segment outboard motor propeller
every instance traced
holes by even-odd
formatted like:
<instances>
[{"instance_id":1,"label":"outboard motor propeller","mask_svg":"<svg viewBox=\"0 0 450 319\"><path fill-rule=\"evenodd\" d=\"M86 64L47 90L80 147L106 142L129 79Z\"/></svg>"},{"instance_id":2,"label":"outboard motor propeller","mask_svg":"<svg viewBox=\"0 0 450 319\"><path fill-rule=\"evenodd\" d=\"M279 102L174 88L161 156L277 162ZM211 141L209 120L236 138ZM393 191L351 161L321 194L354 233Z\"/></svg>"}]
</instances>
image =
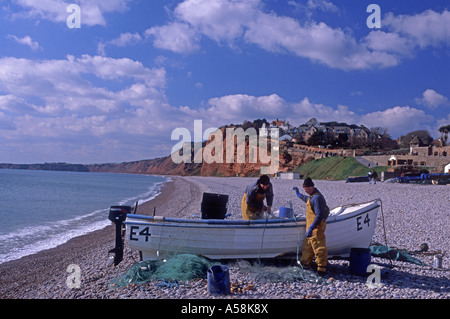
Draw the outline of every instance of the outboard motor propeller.
<instances>
[{"instance_id":1,"label":"outboard motor propeller","mask_svg":"<svg viewBox=\"0 0 450 319\"><path fill-rule=\"evenodd\" d=\"M127 214L131 213L131 206L111 206L110 209L108 219L114 223L116 231L115 242L115 248L111 249L108 253L114 253L114 265L116 266L122 261L123 257L123 251L124 247L123 242L124 229L123 224L127 216Z\"/></svg>"}]
</instances>

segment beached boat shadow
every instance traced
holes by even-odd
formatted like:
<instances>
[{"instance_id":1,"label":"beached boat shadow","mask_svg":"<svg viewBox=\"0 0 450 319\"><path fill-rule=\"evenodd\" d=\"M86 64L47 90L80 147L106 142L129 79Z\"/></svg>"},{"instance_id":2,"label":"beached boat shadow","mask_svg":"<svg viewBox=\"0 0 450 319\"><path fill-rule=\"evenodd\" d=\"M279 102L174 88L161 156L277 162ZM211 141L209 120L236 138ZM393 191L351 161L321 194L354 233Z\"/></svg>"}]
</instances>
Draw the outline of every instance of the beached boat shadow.
<instances>
[{"instance_id":1,"label":"beached boat shadow","mask_svg":"<svg viewBox=\"0 0 450 319\"><path fill-rule=\"evenodd\" d=\"M430 266L411 265L404 262L396 262L393 268L385 269L385 273L382 273L381 278L381 285L396 287L401 289L404 288L416 289L428 291L432 291L436 293L449 294L450 292L450 280L444 276L448 270L440 269L432 269L439 274L436 277L414 273L412 267L419 268L430 269Z\"/></svg>"},{"instance_id":2,"label":"beached boat shadow","mask_svg":"<svg viewBox=\"0 0 450 319\"><path fill-rule=\"evenodd\" d=\"M394 261L392 265L384 260L379 263L378 258L370 264L379 267L379 287L395 288L402 289L417 289L436 293L446 295L450 294L450 280L445 276L448 270L444 269L437 269L432 269L440 274L435 277L427 275L417 274L417 268L423 268L429 270L431 267L427 265L423 266L410 264L406 262ZM365 275L356 275L350 273L350 262L345 260L338 263L330 261L326 278L332 278L339 281L359 282L368 286L376 287L375 272L369 273Z\"/></svg>"}]
</instances>

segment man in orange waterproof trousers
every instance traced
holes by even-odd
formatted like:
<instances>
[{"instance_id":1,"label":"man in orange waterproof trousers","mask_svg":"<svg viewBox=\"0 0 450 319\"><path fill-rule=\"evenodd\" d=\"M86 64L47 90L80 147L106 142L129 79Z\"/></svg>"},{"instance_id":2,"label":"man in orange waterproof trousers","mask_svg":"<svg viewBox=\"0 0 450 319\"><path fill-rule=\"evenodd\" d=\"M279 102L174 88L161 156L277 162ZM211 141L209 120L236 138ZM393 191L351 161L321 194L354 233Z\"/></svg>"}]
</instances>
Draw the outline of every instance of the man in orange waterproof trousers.
<instances>
[{"instance_id":1,"label":"man in orange waterproof trousers","mask_svg":"<svg viewBox=\"0 0 450 319\"><path fill-rule=\"evenodd\" d=\"M309 177L304 180L303 188L309 196L301 194L296 186L293 188L299 198L306 202L306 229L305 238L302 251L302 256L300 260L303 267L307 269L311 266L314 256L317 267L317 271L319 275L324 275L327 270L327 254L325 233L326 225L326 220L329 214L329 210L324 197L317 188L315 188L313 181Z\"/></svg>"}]
</instances>

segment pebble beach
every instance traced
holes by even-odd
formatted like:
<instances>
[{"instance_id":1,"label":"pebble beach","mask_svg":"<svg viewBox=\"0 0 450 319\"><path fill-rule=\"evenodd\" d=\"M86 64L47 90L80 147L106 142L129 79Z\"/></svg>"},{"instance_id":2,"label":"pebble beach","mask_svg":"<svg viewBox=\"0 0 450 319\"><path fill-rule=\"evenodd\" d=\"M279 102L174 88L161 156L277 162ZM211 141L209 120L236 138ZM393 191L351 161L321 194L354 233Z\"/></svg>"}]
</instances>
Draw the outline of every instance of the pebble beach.
<instances>
[{"instance_id":1,"label":"pebble beach","mask_svg":"<svg viewBox=\"0 0 450 319\"><path fill-rule=\"evenodd\" d=\"M139 261L139 254L126 248L123 261L117 266L108 264L108 251L114 247L114 229L113 225L86 235L75 238L60 246L12 261L0 264L0 299L7 299L241 299L450 299L450 261L448 253L450 245L450 186L440 185L426 185L379 182L375 185L367 183L346 183L342 181L317 181L315 185L325 197L330 208L352 203L365 202L379 197L382 201L382 212L378 216L373 242L379 243L416 253L423 242L429 246L428 252L414 254L425 266L373 257L372 261L380 264L382 268L380 284L370 288L365 277L349 274L349 260L330 260L327 273L319 283L302 281L284 282L259 282L237 262L229 262L230 280L234 291L228 295L212 295L208 293L206 279L199 279L167 286L152 282L146 284L112 288L110 284L113 279L123 274L134 264ZM209 192L229 195L228 208L232 219L240 219L240 204L244 189L256 178L192 177L170 176L170 181L163 185L160 194L151 201L141 204L138 208L138 214L152 214L156 207L156 215L189 218L199 214L203 192ZM297 186L301 189L302 180L285 180L273 179L274 199L273 210L292 204L295 213L300 215L305 213L305 204L296 197L292 187ZM69 265L79 265L81 279L80 288L74 288L67 284ZM443 254L442 268L433 267L434 251Z\"/></svg>"}]
</instances>

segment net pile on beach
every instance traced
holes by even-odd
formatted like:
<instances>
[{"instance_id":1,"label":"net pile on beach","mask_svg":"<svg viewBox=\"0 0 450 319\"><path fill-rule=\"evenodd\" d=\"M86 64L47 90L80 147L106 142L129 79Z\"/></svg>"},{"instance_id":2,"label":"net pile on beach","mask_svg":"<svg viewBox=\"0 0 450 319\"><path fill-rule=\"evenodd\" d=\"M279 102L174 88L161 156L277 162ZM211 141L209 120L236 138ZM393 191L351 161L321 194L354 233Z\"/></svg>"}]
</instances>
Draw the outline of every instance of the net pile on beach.
<instances>
[{"instance_id":1,"label":"net pile on beach","mask_svg":"<svg viewBox=\"0 0 450 319\"><path fill-rule=\"evenodd\" d=\"M237 262L236 265L237 269L242 272L247 274L250 278L256 282L265 283L288 282L302 281L310 283L317 283L321 284L327 282L323 278L319 276L311 270L306 270L301 267L293 266L283 266L281 267L266 265L260 262L251 263L248 261L243 260Z\"/></svg>"},{"instance_id":2,"label":"net pile on beach","mask_svg":"<svg viewBox=\"0 0 450 319\"><path fill-rule=\"evenodd\" d=\"M413 257L405 251L402 251L396 248L392 248L387 246L381 245L371 245L370 247L371 255L377 257L386 258L391 260L395 260L407 262L416 264L421 266L425 266L425 263L424 263L418 259Z\"/></svg>"},{"instance_id":3,"label":"net pile on beach","mask_svg":"<svg viewBox=\"0 0 450 319\"><path fill-rule=\"evenodd\" d=\"M208 269L217 263L209 261L208 259L196 255L188 254L179 254L164 260L150 260L142 261L134 265L124 274L113 279L110 283L110 287L123 287L134 284L143 284L155 281L173 282L182 281L190 281L190 280L206 278Z\"/></svg>"},{"instance_id":4,"label":"net pile on beach","mask_svg":"<svg viewBox=\"0 0 450 319\"><path fill-rule=\"evenodd\" d=\"M208 269L215 265L220 265L219 262L210 260L200 256L189 254L178 254L164 260L150 260L138 262L134 265L125 273L113 279L110 283L110 288L126 287L132 285L140 285L152 282L160 281L166 284L207 278ZM239 272L244 273L256 282L264 283L277 282L286 282L303 281L311 283L324 283L324 279L316 275L313 271L305 270L300 267L294 266L288 266L280 267L265 265L260 262L251 263L247 261L242 260L235 263L232 267Z\"/></svg>"}]
</instances>

